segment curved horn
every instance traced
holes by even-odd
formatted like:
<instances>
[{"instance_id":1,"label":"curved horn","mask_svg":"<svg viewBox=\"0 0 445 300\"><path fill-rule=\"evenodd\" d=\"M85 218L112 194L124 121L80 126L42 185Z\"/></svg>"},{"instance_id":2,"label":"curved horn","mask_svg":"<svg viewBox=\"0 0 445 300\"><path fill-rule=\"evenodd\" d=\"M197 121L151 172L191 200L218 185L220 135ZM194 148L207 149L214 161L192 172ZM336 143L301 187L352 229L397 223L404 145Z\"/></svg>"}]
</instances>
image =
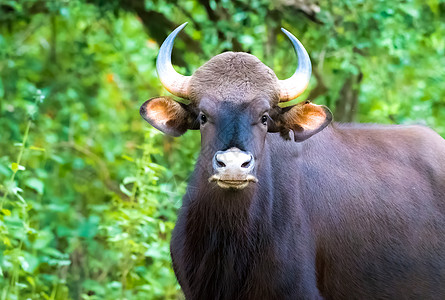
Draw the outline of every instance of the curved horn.
<instances>
[{"instance_id":1,"label":"curved horn","mask_svg":"<svg viewBox=\"0 0 445 300\"><path fill-rule=\"evenodd\" d=\"M280 96L280 102L285 102L296 98L304 92L307 87L309 83L310 78L312 69L311 62L308 54L303 46L295 36L288 31L283 28L281 29L287 36L291 41L298 58L298 65L296 69L294 74L289 78L285 80L279 80Z\"/></svg>"},{"instance_id":2,"label":"curved horn","mask_svg":"<svg viewBox=\"0 0 445 300\"><path fill-rule=\"evenodd\" d=\"M188 89L190 78L190 76L185 76L180 74L175 71L172 65L171 60L171 54L175 39L177 35L187 24L187 22L181 25L174 30L166 39L161 46L159 52L156 63L156 67L159 79L164 87L173 94L182 98L188 98Z\"/></svg>"}]
</instances>

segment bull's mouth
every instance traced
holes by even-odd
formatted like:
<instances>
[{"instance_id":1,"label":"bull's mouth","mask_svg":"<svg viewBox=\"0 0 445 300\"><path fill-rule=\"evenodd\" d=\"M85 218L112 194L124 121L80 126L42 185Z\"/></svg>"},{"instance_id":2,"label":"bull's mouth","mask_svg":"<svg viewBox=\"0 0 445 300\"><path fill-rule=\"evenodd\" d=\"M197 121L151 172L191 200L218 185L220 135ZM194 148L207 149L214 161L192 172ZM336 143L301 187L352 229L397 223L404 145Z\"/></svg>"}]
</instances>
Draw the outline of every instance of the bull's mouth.
<instances>
[{"instance_id":1,"label":"bull's mouth","mask_svg":"<svg viewBox=\"0 0 445 300\"><path fill-rule=\"evenodd\" d=\"M243 189L249 185L249 183L254 182L254 183L258 181L256 177L252 175L248 175L244 178L228 179L226 179L217 174L213 175L209 178L209 182L216 182L219 187L226 189Z\"/></svg>"}]
</instances>

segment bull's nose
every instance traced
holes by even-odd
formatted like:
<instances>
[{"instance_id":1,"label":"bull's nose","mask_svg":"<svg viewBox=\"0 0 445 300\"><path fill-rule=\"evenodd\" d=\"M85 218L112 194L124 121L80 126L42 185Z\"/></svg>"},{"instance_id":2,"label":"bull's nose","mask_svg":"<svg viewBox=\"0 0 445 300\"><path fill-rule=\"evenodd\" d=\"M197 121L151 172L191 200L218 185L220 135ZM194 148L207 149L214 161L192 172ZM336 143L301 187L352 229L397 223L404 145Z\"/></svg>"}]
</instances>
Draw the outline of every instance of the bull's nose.
<instances>
[{"instance_id":1,"label":"bull's nose","mask_svg":"<svg viewBox=\"0 0 445 300\"><path fill-rule=\"evenodd\" d=\"M216 152L213 158L213 166L215 174L212 175L209 179L210 182L216 182L219 187L226 189L235 189L239 190L243 189L249 185L249 183L258 181L256 177L252 173L254 166L254 160L253 156L250 152L242 151L237 148L231 148L225 151L220 151Z\"/></svg>"},{"instance_id":2,"label":"bull's nose","mask_svg":"<svg viewBox=\"0 0 445 300\"><path fill-rule=\"evenodd\" d=\"M223 171L226 173L230 173L234 174L241 173L245 174L250 172L253 168L254 164L254 158L250 152L242 151L237 148L231 148L225 151L220 151L216 152L213 158L213 167L215 171L219 173Z\"/></svg>"}]
</instances>

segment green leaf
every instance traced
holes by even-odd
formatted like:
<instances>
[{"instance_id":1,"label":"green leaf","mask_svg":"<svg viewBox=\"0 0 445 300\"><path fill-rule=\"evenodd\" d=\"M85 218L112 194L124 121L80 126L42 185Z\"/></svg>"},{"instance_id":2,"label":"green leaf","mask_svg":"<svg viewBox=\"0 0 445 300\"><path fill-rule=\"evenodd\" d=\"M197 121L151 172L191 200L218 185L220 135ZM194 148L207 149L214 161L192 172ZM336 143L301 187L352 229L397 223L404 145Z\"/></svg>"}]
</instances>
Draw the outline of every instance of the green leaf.
<instances>
[{"instance_id":1,"label":"green leaf","mask_svg":"<svg viewBox=\"0 0 445 300\"><path fill-rule=\"evenodd\" d=\"M34 146L30 146L29 149L32 150L44 152L46 151L45 148L38 147Z\"/></svg>"},{"instance_id":2,"label":"green leaf","mask_svg":"<svg viewBox=\"0 0 445 300\"><path fill-rule=\"evenodd\" d=\"M132 196L132 192L127 189L124 185L125 184L120 184L119 187L122 192L126 195L130 197Z\"/></svg>"},{"instance_id":3,"label":"green leaf","mask_svg":"<svg viewBox=\"0 0 445 300\"><path fill-rule=\"evenodd\" d=\"M30 188L34 189L39 195L42 195L44 191L44 184L40 179L34 178L30 178L25 181L25 185L29 187Z\"/></svg>"}]
</instances>

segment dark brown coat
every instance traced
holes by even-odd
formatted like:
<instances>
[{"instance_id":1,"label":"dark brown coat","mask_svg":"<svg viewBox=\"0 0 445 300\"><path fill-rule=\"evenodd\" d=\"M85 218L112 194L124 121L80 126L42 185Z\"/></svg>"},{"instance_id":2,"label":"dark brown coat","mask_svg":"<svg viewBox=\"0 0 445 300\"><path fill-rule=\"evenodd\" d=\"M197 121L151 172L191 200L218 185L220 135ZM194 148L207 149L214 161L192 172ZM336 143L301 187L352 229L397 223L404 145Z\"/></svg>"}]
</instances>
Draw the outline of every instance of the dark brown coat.
<instances>
[{"instance_id":1,"label":"dark brown coat","mask_svg":"<svg viewBox=\"0 0 445 300\"><path fill-rule=\"evenodd\" d=\"M174 270L187 299L445 299L445 141L429 128L414 126L346 125L331 123L332 116L327 108L306 102L286 109L277 106L276 75L255 58L249 54L227 53L214 58L195 73L191 81L191 105L185 106L165 97L148 100L141 109L142 116L157 128L174 135L180 135L188 129L201 129L202 149L181 208L171 242L171 250ZM241 190L223 189L208 181L213 172L211 163L214 152L231 147L251 152L255 159L255 175L258 181ZM260 124L258 120L266 112L269 117L267 125ZM205 112L208 122L199 124L200 117Z\"/></svg>"}]
</instances>

